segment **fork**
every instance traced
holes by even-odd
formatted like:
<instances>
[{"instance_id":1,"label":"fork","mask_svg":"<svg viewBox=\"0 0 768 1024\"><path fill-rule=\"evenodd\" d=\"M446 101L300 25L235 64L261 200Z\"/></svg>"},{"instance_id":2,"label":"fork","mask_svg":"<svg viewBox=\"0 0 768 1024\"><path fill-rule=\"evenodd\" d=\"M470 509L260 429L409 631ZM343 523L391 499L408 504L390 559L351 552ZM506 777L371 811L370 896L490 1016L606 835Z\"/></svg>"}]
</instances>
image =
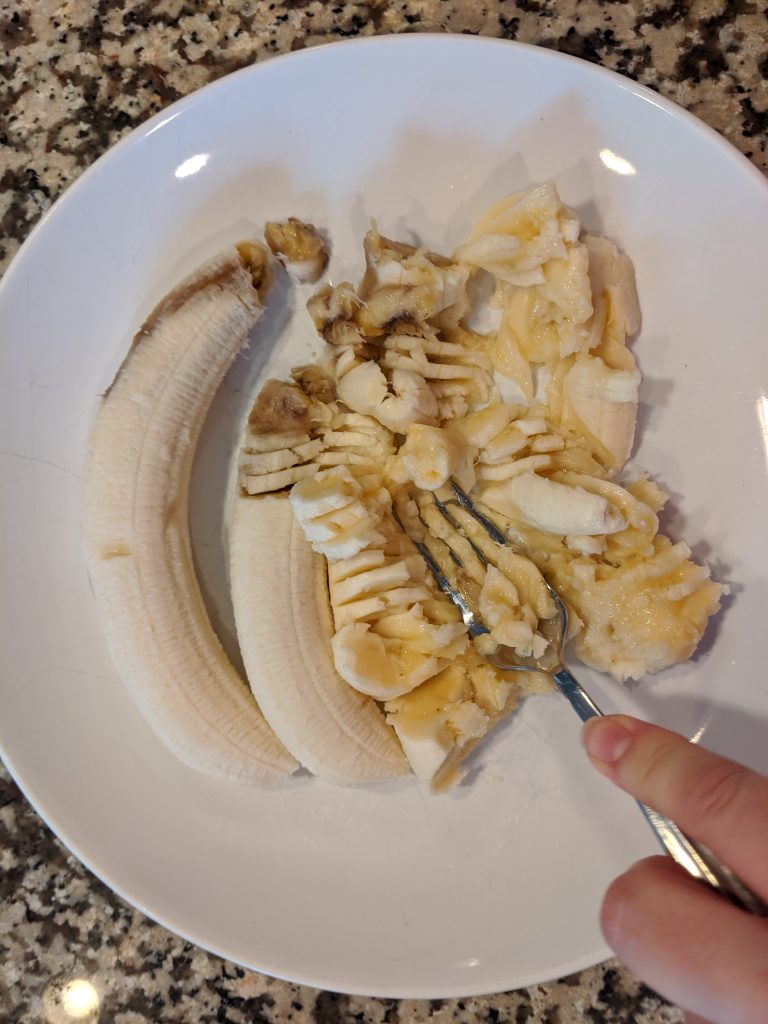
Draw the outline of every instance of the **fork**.
<instances>
[{"instance_id":1,"label":"fork","mask_svg":"<svg viewBox=\"0 0 768 1024\"><path fill-rule=\"evenodd\" d=\"M638 805L663 849L692 876L738 906L756 916L768 916L768 906L704 845L691 839L671 820L638 801ZM583 722L604 714L565 665L564 650L568 635L568 608L558 592L546 579L547 588L558 612L549 624L549 658L521 658L510 648L501 646L486 658L500 671L540 671L549 674ZM444 572L425 539L430 536L428 525L418 512L424 530L418 538L408 531L396 507L393 511L398 525L409 536L440 588L458 608L470 636L476 637L490 632L472 607L471 602L458 585ZM481 548L463 528L449 507L453 503L469 513L497 546L513 546L500 528L480 510L457 483L450 480L453 497L445 501L428 491L436 508L454 531L463 538L483 565L487 566L489 560ZM451 559L457 567L463 568L462 558L442 536Z\"/></svg>"}]
</instances>

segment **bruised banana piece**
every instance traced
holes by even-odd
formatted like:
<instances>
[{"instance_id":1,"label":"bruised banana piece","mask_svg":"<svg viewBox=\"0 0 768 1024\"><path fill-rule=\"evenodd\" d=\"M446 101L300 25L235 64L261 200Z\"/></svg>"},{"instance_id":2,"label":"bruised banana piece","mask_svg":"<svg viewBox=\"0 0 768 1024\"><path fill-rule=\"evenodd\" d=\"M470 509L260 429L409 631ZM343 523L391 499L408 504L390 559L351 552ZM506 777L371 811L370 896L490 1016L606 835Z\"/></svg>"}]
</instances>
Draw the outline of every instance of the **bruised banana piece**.
<instances>
[{"instance_id":1,"label":"bruised banana piece","mask_svg":"<svg viewBox=\"0 0 768 1024\"><path fill-rule=\"evenodd\" d=\"M269 256L263 246L248 242L224 252L179 284L156 308L138 332L129 353L98 410L91 436L84 484L83 533L90 576L109 648L127 689L160 740L189 767L214 776L243 783L270 782L293 772L298 766L268 726L243 680L229 661L209 621L194 570L188 522L188 488L197 439L214 394L234 358L263 311L263 297L268 285Z\"/></svg>"},{"instance_id":2,"label":"bruised banana piece","mask_svg":"<svg viewBox=\"0 0 768 1024\"><path fill-rule=\"evenodd\" d=\"M394 450L392 435L372 417L340 411L335 403L326 403L327 392L315 381L308 385L310 371L318 371L317 366L298 367L292 374L301 378L301 386L268 379L258 395L246 429L238 463L240 492L251 496L283 490L301 481L313 481L318 472L334 467L346 467L365 489L381 487L381 469ZM271 430L265 430L262 425L267 420L276 424Z\"/></svg>"},{"instance_id":3,"label":"bruised banana piece","mask_svg":"<svg viewBox=\"0 0 768 1024\"><path fill-rule=\"evenodd\" d=\"M330 421L330 409L298 384L293 384L269 378L260 390L249 416L239 460L239 486L243 493L252 495L280 490L291 485L315 472L314 459L323 451L322 424Z\"/></svg>"},{"instance_id":4,"label":"bruised banana piece","mask_svg":"<svg viewBox=\"0 0 768 1024\"><path fill-rule=\"evenodd\" d=\"M329 258L328 249L321 235L313 225L292 217L283 222L268 222L265 228L265 239L271 250L284 266L290 275L300 283L313 283L317 281L327 266Z\"/></svg>"},{"instance_id":5,"label":"bruised banana piece","mask_svg":"<svg viewBox=\"0 0 768 1024\"><path fill-rule=\"evenodd\" d=\"M333 628L328 596L325 558L313 551L296 522L286 496L249 497L239 493L235 500L230 532L230 575L236 626L246 671L253 693L275 733L302 765L319 777L335 784L356 785L387 781L410 771L397 739L376 702L352 689L336 672L330 646Z\"/></svg>"}]
</instances>

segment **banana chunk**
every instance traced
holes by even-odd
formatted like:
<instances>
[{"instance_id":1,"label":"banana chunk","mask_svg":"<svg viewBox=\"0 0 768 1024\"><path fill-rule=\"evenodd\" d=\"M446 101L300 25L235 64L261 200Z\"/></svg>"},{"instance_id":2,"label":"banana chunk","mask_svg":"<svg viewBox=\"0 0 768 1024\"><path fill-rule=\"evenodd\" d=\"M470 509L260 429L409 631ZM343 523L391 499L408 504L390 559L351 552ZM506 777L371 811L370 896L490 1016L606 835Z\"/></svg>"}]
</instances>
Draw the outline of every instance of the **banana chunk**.
<instances>
[{"instance_id":1,"label":"banana chunk","mask_svg":"<svg viewBox=\"0 0 768 1024\"><path fill-rule=\"evenodd\" d=\"M470 751L471 746L486 735L491 725L491 719L475 700L470 680L464 666L457 664L446 667L430 681L404 698L390 700L387 704L388 719L395 729L415 774L422 782L439 789L455 781L448 768L455 768L460 758ZM508 689L512 694L513 684Z\"/></svg>"},{"instance_id":2,"label":"banana chunk","mask_svg":"<svg viewBox=\"0 0 768 1024\"><path fill-rule=\"evenodd\" d=\"M388 612L380 616L373 627L369 622L356 622L343 627L333 636L332 647L335 662L340 675L356 690L380 700L386 700L409 692L438 672L467 645L466 628L461 622L434 623L426 616L421 605L415 603L406 611Z\"/></svg>"},{"instance_id":3,"label":"banana chunk","mask_svg":"<svg viewBox=\"0 0 768 1024\"><path fill-rule=\"evenodd\" d=\"M575 244L581 227L574 214L562 205L560 198L552 182L546 182L529 192L511 195L495 205L476 226L469 240L456 250L454 257L457 261L485 269L501 281L520 286L544 284L546 280L544 267L552 261L563 261L568 257L567 244Z\"/></svg>"},{"instance_id":4,"label":"banana chunk","mask_svg":"<svg viewBox=\"0 0 768 1024\"><path fill-rule=\"evenodd\" d=\"M448 428L439 428L415 423L408 429L405 442L399 450L398 460L404 478L412 481L418 487L434 491L445 485L453 477L465 491L470 491L475 482L474 461L475 450Z\"/></svg>"},{"instance_id":5,"label":"banana chunk","mask_svg":"<svg viewBox=\"0 0 768 1024\"><path fill-rule=\"evenodd\" d=\"M557 535L577 535L590 536L617 533L625 527L626 521L619 511L602 495L591 493L578 485L572 486L554 481L533 472L524 472L500 484L491 485L483 491L483 501L491 507L506 514L518 514L529 524L542 532Z\"/></svg>"},{"instance_id":6,"label":"banana chunk","mask_svg":"<svg viewBox=\"0 0 768 1024\"><path fill-rule=\"evenodd\" d=\"M294 485L290 494L290 504L297 521L314 550L325 555L331 562L351 557L369 545L383 541L384 537L376 528L381 518L381 509L366 503L362 486L344 465L318 472Z\"/></svg>"},{"instance_id":7,"label":"banana chunk","mask_svg":"<svg viewBox=\"0 0 768 1024\"><path fill-rule=\"evenodd\" d=\"M587 625L575 641L577 655L588 665L611 674L620 681L659 671L690 657L699 641L709 618L717 609L728 588L710 579L709 568L690 561L690 549L682 542L672 545L666 537L656 537L651 558L617 567L602 566L597 568L584 557L560 566L558 581L564 595Z\"/></svg>"},{"instance_id":8,"label":"banana chunk","mask_svg":"<svg viewBox=\"0 0 768 1024\"><path fill-rule=\"evenodd\" d=\"M610 369L600 357L581 355L563 378L563 423L591 436L604 452L604 459L607 465L617 469L624 465L632 449L637 409L640 375L637 370Z\"/></svg>"},{"instance_id":9,"label":"banana chunk","mask_svg":"<svg viewBox=\"0 0 768 1024\"><path fill-rule=\"evenodd\" d=\"M414 422L435 424L438 413L437 402L427 383L422 376L410 369L396 368L391 373L391 392L386 377L376 362L362 362L348 371L338 383L338 393L341 400L353 411L372 416L391 431L402 433Z\"/></svg>"},{"instance_id":10,"label":"banana chunk","mask_svg":"<svg viewBox=\"0 0 768 1024\"><path fill-rule=\"evenodd\" d=\"M271 250L284 265L289 274L301 283L315 283L328 265L329 255L325 242L315 227L291 216L286 222L268 222L265 228L265 239Z\"/></svg>"},{"instance_id":11,"label":"banana chunk","mask_svg":"<svg viewBox=\"0 0 768 1024\"><path fill-rule=\"evenodd\" d=\"M360 311L360 323L367 332L374 333L399 321L431 321L445 326L457 324L468 311L469 305L466 287L470 274L470 270L433 253L383 237L375 227L365 235L364 243L366 271L359 291L364 303Z\"/></svg>"},{"instance_id":12,"label":"banana chunk","mask_svg":"<svg viewBox=\"0 0 768 1024\"><path fill-rule=\"evenodd\" d=\"M416 777L433 792L440 792L456 784L465 775L464 763L467 757L497 724L516 709L523 698L529 694L550 692L555 686L547 675L535 672L500 673L482 659L471 645L461 656L431 679L404 696L389 700L385 705L388 721L395 730Z\"/></svg>"},{"instance_id":13,"label":"banana chunk","mask_svg":"<svg viewBox=\"0 0 768 1024\"><path fill-rule=\"evenodd\" d=\"M299 766L270 729L240 676L229 661L209 621L194 570L188 524L188 482L198 434L218 384L263 311L262 292L267 286L268 257L262 246L247 243L216 258L178 286L157 307L136 335L135 342L99 409L90 438L83 497L83 535L93 589L110 650L128 690L155 733L172 752L194 770L244 783L272 781L292 772Z\"/></svg>"}]
</instances>

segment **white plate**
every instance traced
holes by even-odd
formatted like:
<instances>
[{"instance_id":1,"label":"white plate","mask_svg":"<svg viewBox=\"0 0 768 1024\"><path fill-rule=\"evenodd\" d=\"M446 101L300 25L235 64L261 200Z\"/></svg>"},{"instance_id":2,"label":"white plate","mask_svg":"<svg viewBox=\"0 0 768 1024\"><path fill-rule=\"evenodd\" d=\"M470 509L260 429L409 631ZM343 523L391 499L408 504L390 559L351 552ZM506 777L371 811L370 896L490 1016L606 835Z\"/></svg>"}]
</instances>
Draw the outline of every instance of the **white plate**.
<instances>
[{"instance_id":1,"label":"white plate","mask_svg":"<svg viewBox=\"0 0 768 1024\"><path fill-rule=\"evenodd\" d=\"M675 498L669 527L709 559L735 595L694 662L629 690L582 671L603 708L645 714L760 768L768 769L765 616L768 410L765 337L768 189L746 160L693 118L625 79L545 50L467 37L405 36L314 49L247 69L195 94L152 120L99 161L45 218L9 271L0 295L2 397L0 405L1 740L4 757L32 803L82 861L134 905L193 942L264 972L342 991L389 996L439 997L496 991L568 974L608 955L596 924L600 896L611 878L655 845L633 803L594 774L579 749L577 719L558 696L534 699L485 746L470 783L434 800L410 784L353 792L302 778L274 790L238 788L195 775L166 753L126 696L105 649L89 591L78 532L80 476L88 430L98 401L143 316L171 285L208 255L272 218L295 214L323 225L334 242L333 278L359 273L361 237L372 214L386 233L449 252L489 201L550 177L587 225L616 239L635 260L644 324L635 348L644 373L639 462L658 474ZM217 618L230 635L220 536L222 492L236 419L262 367L283 372L314 340L300 296L284 295L217 397L198 459L193 504L196 550Z\"/></svg>"}]
</instances>

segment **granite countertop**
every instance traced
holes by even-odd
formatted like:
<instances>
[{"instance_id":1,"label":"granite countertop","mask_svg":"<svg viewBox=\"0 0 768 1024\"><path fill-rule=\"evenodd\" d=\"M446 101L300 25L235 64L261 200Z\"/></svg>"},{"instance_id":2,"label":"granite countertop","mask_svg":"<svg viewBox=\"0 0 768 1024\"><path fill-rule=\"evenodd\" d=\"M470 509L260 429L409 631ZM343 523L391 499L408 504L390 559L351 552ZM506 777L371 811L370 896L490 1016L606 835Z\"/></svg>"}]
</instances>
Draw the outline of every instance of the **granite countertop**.
<instances>
[{"instance_id":1,"label":"granite countertop","mask_svg":"<svg viewBox=\"0 0 768 1024\"><path fill-rule=\"evenodd\" d=\"M268 56L351 36L408 31L448 31L497 36L555 48L626 74L680 103L723 134L759 167L768 173L768 3L764 0L579 0L378 0L334 4L308 0L269 2L225 0L97 0L0 0L0 35L4 51L0 81L0 271L4 269L37 219L80 173L119 138L169 103L222 75ZM508 1021L517 1024L658 1024L682 1021L682 1016L614 961L552 983L483 998L425 1001L368 999L321 992L260 976L201 951L130 908L90 875L41 822L0 766L0 1019L28 1024L72 1021L61 1000L69 981L82 978L95 988L101 1006L80 1020L137 1024L160 1022L389 1022Z\"/></svg>"}]
</instances>

